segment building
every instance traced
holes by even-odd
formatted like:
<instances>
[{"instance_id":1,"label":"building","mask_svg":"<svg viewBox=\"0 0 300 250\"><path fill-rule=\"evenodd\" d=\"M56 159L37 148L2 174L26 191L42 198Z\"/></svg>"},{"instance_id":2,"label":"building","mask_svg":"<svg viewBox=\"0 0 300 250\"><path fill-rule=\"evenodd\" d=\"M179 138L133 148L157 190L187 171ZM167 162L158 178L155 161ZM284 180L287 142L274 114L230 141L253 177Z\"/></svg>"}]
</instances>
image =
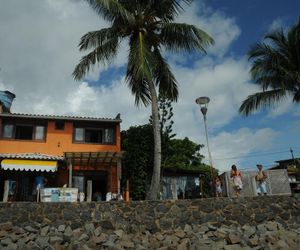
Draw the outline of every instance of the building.
<instances>
[{"instance_id":1,"label":"building","mask_svg":"<svg viewBox=\"0 0 300 250\"><path fill-rule=\"evenodd\" d=\"M163 200L174 199L188 199L201 198L206 196L205 183L205 179L208 177L204 174L203 170L187 169L168 168L164 168L162 173L161 182L161 197Z\"/></svg>"},{"instance_id":2,"label":"building","mask_svg":"<svg viewBox=\"0 0 300 250\"><path fill-rule=\"evenodd\" d=\"M295 159L291 159L279 160L275 162L279 165L277 165L269 169L286 169L288 174L288 178L292 192L295 193L300 193L300 158L293 158Z\"/></svg>"},{"instance_id":3,"label":"building","mask_svg":"<svg viewBox=\"0 0 300 250\"><path fill-rule=\"evenodd\" d=\"M31 201L36 199L34 194L35 186L35 178L40 175L44 175L47 180L47 187L60 187L65 186L78 188L80 192L84 192L88 200L92 200L95 194L101 193L103 198L107 192L116 193L120 193L121 166L120 127L121 120L119 115L112 119L104 118L97 118L66 116L22 114L10 113L10 106L6 104L6 107L0 109L0 197L2 198L5 191L5 184L7 180L11 180L12 187L15 191L12 200L23 201ZM0 100L0 106L5 105L5 102Z\"/></svg>"}]
</instances>

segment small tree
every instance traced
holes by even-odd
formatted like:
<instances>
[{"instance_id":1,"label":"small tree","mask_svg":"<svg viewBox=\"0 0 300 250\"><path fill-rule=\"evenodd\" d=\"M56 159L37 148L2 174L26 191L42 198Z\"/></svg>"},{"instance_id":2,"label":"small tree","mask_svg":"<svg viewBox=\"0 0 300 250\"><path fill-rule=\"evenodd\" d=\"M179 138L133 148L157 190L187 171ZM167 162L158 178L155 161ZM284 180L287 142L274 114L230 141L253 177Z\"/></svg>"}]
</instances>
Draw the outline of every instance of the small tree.
<instances>
[{"instance_id":1,"label":"small tree","mask_svg":"<svg viewBox=\"0 0 300 250\"><path fill-rule=\"evenodd\" d=\"M147 183L150 183L152 173L153 155L153 134L151 125L147 124L147 125L132 127L125 131L122 131L121 136L122 148L125 152L124 157L122 162L122 166L123 186L125 185L125 180L129 180L131 196L133 200L138 200L145 199L146 195L146 189Z\"/></svg>"}]
</instances>

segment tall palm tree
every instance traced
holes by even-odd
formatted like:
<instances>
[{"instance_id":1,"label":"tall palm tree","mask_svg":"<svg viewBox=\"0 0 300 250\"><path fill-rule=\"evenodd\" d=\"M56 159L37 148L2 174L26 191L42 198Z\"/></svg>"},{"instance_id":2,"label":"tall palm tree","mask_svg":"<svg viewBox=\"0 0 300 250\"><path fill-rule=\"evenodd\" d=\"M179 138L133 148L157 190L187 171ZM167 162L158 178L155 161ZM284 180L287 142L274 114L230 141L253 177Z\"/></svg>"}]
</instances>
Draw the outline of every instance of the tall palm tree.
<instances>
[{"instance_id":1,"label":"tall palm tree","mask_svg":"<svg viewBox=\"0 0 300 250\"><path fill-rule=\"evenodd\" d=\"M183 9L181 3L191 4L194 0L87 0L91 7L101 16L112 25L108 28L105 28L100 30L89 32L82 37L79 46L80 51L91 50L88 54L83 57L80 62L75 68L73 75L76 80L82 79L93 65L100 62L105 63L109 63L116 55L121 41L128 41L129 47L128 62L126 76L126 80L135 98L136 105L143 104L147 106L151 104L152 111L154 138L154 161L153 172L148 199L156 199L159 189L161 166L161 139L157 99L158 92L163 94L171 100L176 102L178 95L177 82L167 62L162 54L162 49L173 52L185 51L190 52L196 50L201 52L205 52L205 46L213 43L213 39L206 33L202 30L194 26L183 23L177 23L173 22L175 18Z\"/></svg>"},{"instance_id":2,"label":"tall palm tree","mask_svg":"<svg viewBox=\"0 0 300 250\"><path fill-rule=\"evenodd\" d=\"M262 91L248 96L246 100L244 100L239 110L243 114L247 116L252 112L262 107L266 107L271 106L277 103L287 96L292 96L294 102L299 103L300 101L300 19L298 24L294 25L286 34L282 29L271 32L264 37L264 42L258 43L253 46L248 53L249 58L252 62L252 66L250 71L253 81L257 84L259 84Z\"/></svg>"}]
</instances>

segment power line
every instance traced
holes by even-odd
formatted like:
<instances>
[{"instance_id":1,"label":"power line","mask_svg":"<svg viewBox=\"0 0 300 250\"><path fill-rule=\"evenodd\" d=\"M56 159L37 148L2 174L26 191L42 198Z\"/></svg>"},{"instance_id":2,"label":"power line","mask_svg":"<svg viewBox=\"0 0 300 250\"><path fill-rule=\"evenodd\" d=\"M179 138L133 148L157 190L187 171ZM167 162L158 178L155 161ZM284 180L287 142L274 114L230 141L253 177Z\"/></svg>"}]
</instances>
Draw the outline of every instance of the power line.
<instances>
[{"instance_id":1,"label":"power line","mask_svg":"<svg viewBox=\"0 0 300 250\"><path fill-rule=\"evenodd\" d=\"M232 157L222 158L214 158L214 160L226 160L235 159L250 158L260 156L272 155L276 154L287 153L291 152L288 150L286 150L284 151L271 152L267 153L255 154L248 155L244 155Z\"/></svg>"}]
</instances>

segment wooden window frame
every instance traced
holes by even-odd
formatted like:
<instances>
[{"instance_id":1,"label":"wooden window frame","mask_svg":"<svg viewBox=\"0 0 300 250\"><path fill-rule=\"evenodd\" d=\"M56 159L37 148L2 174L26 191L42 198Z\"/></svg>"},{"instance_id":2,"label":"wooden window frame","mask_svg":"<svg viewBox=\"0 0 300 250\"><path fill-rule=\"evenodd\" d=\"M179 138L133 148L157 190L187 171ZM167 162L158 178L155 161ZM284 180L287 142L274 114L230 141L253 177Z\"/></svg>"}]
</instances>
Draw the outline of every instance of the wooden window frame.
<instances>
[{"instance_id":1,"label":"wooden window frame","mask_svg":"<svg viewBox=\"0 0 300 250\"><path fill-rule=\"evenodd\" d=\"M116 132L114 128L110 127L94 127L90 126L86 127L80 126L74 126L73 129L73 134L72 139L73 137L73 143L76 144L85 144L92 145L90 144L99 145L116 145ZM85 136L86 130L97 130L102 131L102 141L101 143L91 142L86 142L85 139L86 138ZM105 139L105 130L107 129L111 129L113 133L113 138L112 142L106 142ZM80 141L75 139L76 135L75 133L76 129L83 129L83 141Z\"/></svg>"},{"instance_id":2,"label":"wooden window frame","mask_svg":"<svg viewBox=\"0 0 300 250\"><path fill-rule=\"evenodd\" d=\"M18 141L22 141L33 142L31 141L40 142L46 142L47 132L47 125L42 124L38 123L27 123L9 122L4 122L3 124L2 122L1 135L1 139L4 140ZM17 126L29 126L33 127L32 135L32 139L17 139L16 136L16 130ZM4 129L5 125L13 125L12 138L7 138L3 137L4 133ZM36 139L36 127L44 127L44 130L43 139Z\"/></svg>"}]
</instances>

